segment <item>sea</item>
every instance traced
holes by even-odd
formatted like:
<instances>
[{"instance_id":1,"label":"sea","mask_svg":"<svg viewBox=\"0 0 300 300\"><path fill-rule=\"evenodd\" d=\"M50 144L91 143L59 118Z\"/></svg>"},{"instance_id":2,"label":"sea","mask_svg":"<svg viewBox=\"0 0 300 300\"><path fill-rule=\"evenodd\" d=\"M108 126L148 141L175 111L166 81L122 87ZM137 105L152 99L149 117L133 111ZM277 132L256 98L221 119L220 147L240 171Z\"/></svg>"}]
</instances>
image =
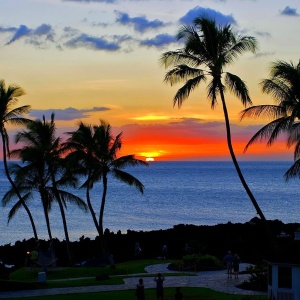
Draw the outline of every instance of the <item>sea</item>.
<instances>
[{"instance_id":1,"label":"sea","mask_svg":"<svg viewBox=\"0 0 300 300\"><path fill-rule=\"evenodd\" d=\"M248 196L244 190L231 161L200 161L174 162L150 162L148 167L143 166L131 167L125 170L140 180L145 187L142 195L134 186L129 186L109 176L108 181L108 188L104 216L104 227L115 233L119 231L125 234L128 230L141 231L147 231L167 229L179 224L212 225L228 223L245 223L257 216L256 212ZM250 188L266 218L270 220L278 219L285 223L300 223L300 179L296 178L286 182L283 175L293 163L288 161L242 161L239 165ZM13 202L5 207L0 206L0 245L13 244L17 241L33 237L32 230L28 217L23 208L18 211L8 224L8 216ZM97 236L92 218L89 212L84 212L72 203L68 203L66 213L68 227L71 241L76 241L83 236L93 239ZM40 239L48 239L44 216L38 194L27 204L32 212ZM53 236L61 240L65 239L58 205L54 204L50 213L50 219ZM102 189L101 184L96 184L93 189L91 195L93 205L98 216L99 214ZM9 188L9 183L5 176L2 161L0 167L0 199ZM85 200L85 193L83 189L68 190Z\"/></svg>"}]
</instances>

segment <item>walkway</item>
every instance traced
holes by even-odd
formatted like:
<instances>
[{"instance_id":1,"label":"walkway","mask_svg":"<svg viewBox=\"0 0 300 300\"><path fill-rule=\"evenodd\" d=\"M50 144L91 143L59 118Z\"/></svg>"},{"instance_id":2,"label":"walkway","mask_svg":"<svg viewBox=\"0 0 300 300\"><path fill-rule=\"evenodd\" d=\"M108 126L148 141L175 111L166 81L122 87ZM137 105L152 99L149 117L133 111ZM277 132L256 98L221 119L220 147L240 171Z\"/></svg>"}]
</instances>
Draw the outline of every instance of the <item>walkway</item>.
<instances>
[{"instance_id":1,"label":"walkway","mask_svg":"<svg viewBox=\"0 0 300 300\"><path fill-rule=\"evenodd\" d=\"M227 275L223 269L222 271L211 271L195 272L198 276L167 276L164 283L164 287L202 287L209 288L214 290L231 294L258 295L266 295L266 293L243 290L236 287L236 285L248 279L249 275L245 274L241 274L238 279L231 278L227 279ZM0 295L0 299L16 298L25 297L43 296L76 293L89 293L105 291L109 291L130 289L134 289L137 283L139 275L134 273L133 277L124 279L124 284L120 285L108 285L90 286L80 287L58 288L35 290L30 290L6 292L2 292ZM157 264L145 268L146 272L154 275L158 273L175 273L167 269L168 264ZM154 288L155 284L152 277L143 277L145 285L145 288ZM247 264L240 264L240 270L243 271L249 265ZM139 274L142 275L146 274Z\"/></svg>"}]
</instances>

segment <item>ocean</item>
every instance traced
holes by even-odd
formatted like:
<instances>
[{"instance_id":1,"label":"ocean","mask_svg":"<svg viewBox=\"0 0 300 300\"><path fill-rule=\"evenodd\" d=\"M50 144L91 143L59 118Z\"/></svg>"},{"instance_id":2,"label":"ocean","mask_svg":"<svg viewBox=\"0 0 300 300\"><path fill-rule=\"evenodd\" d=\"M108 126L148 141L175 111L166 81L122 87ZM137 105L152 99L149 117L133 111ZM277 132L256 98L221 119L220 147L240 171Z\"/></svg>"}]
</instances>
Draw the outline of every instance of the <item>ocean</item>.
<instances>
[{"instance_id":1,"label":"ocean","mask_svg":"<svg viewBox=\"0 0 300 300\"><path fill-rule=\"evenodd\" d=\"M124 233L128 230L147 231L171 228L178 224L213 225L230 222L235 223L244 223L257 216L256 212L241 184L231 161L213 162L196 161L198 162L151 162L148 167L142 166L125 169L130 173L138 178L145 187L143 195L136 188L128 186L109 176L108 181L108 191L104 216L104 227L114 232L120 231ZM286 223L300 223L300 192L299 187L300 179L296 179L286 182L283 176L286 170L291 166L293 162L283 161L269 162L254 161L239 163L248 184L267 219L278 219ZM22 207L7 225L7 215L12 205L1 207L0 230L0 245L2 245L29 238L33 236L29 219ZM70 237L73 242L83 236L93 238L97 235L90 213L81 211L76 205L68 204L66 214ZM47 239L47 232L44 218L38 194L33 201L28 204L32 212L40 239ZM64 239L62 223L57 204L53 206L50 215L50 219L53 235L60 240ZM92 199L97 215L99 213L102 190L101 184L93 186ZM1 199L9 187L1 161L0 166L0 195ZM73 190L72 192L85 199L84 190Z\"/></svg>"}]
</instances>

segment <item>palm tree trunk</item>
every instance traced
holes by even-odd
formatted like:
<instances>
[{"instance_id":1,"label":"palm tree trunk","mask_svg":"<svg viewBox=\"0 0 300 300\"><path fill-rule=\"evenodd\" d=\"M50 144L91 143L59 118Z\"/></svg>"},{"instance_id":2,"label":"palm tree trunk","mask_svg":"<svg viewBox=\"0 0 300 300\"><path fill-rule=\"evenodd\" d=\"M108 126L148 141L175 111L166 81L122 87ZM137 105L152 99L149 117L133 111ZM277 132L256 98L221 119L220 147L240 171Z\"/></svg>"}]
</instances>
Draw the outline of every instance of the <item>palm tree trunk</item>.
<instances>
[{"instance_id":1,"label":"palm tree trunk","mask_svg":"<svg viewBox=\"0 0 300 300\"><path fill-rule=\"evenodd\" d=\"M107 190L107 173L104 173L103 176L103 190L101 204L99 218L99 226L101 230L100 242L101 244L102 252L105 257L109 259L109 261L111 268L115 268L115 263L113 257L109 252L108 248L106 244L104 236L103 223L104 210L105 206Z\"/></svg>"},{"instance_id":2,"label":"palm tree trunk","mask_svg":"<svg viewBox=\"0 0 300 300\"><path fill-rule=\"evenodd\" d=\"M101 230L102 238L104 234L103 225L103 220L105 204L107 191L107 174L103 174L103 190L101 204L99 216L99 226Z\"/></svg>"},{"instance_id":3,"label":"palm tree trunk","mask_svg":"<svg viewBox=\"0 0 300 300\"><path fill-rule=\"evenodd\" d=\"M255 208L258 215L260 216L261 220L266 221L266 219L257 202L246 182L240 168L235 155L232 144L231 137L231 133L229 119L228 113L226 105L225 98L223 92L223 88L221 84L219 84L220 92L222 103L225 121L226 126L227 142L229 151L236 170L238 174L240 180L253 205Z\"/></svg>"},{"instance_id":4,"label":"palm tree trunk","mask_svg":"<svg viewBox=\"0 0 300 300\"><path fill-rule=\"evenodd\" d=\"M64 231L65 235L66 243L67 252L70 266L74 265L73 264L73 256L70 249L70 241L68 231L67 225L66 218L63 205L62 206L61 199L59 199L58 202L62 218Z\"/></svg>"},{"instance_id":5,"label":"palm tree trunk","mask_svg":"<svg viewBox=\"0 0 300 300\"><path fill-rule=\"evenodd\" d=\"M7 149L6 140L2 132L1 134L2 138L3 152L3 159L6 176L8 179L11 185L16 193L24 208L29 217L33 232L35 240L38 241L38 237L36 227L31 213L29 209L19 192L19 191L11 177L9 173L7 161Z\"/></svg>"},{"instance_id":6,"label":"palm tree trunk","mask_svg":"<svg viewBox=\"0 0 300 300\"><path fill-rule=\"evenodd\" d=\"M225 100L224 94L222 89L220 85L220 92L222 103L225 121L226 126L227 138L228 147L230 152L231 157L239 177L241 182L258 214L263 223L265 232L268 239L271 247L270 250L272 251L277 250L277 246L276 241L273 234L272 234L266 219L257 202L252 193L245 180L241 171L234 152L231 139L231 133L228 113Z\"/></svg>"},{"instance_id":7,"label":"palm tree trunk","mask_svg":"<svg viewBox=\"0 0 300 300\"><path fill-rule=\"evenodd\" d=\"M90 212L92 216L93 221L99 236L101 235L101 231L98 224L97 220L96 215L93 208L91 203L89 191L89 187L87 187L86 190L86 194L87 202Z\"/></svg>"},{"instance_id":8,"label":"palm tree trunk","mask_svg":"<svg viewBox=\"0 0 300 300\"><path fill-rule=\"evenodd\" d=\"M52 184L54 189L54 193L56 198L59 205L60 211L62 217L64 232L65 235L67 252L70 266L74 265L73 264L73 255L71 254L70 245L70 241L69 237L68 230L65 213L64 208L62 204L62 201L57 189L56 182L54 175L53 174L51 175L52 179Z\"/></svg>"}]
</instances>

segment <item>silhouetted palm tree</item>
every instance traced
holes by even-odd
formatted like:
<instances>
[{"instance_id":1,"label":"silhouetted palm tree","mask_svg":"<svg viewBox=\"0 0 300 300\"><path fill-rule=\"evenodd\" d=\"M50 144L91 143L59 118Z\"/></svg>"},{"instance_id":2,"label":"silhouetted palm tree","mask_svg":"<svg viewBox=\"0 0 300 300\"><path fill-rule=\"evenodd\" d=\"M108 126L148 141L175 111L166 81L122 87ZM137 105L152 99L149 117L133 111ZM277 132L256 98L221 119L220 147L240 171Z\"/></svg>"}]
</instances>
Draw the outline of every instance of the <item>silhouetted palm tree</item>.
<instances>
[{"instance_id":1,"label":"silhouetted palm tree","mask_svg":"<svg viewBox=\"0 0 300 300\"><path fill-rule=\"evenodd\" d=\"M103 220L108 184L108 174L110 174L115 178L129 185L133 185L143 194L144 186L140 181L129 173L121 170L128 166L147 165L147 163L134 157L134 155L129 155L117 157L119 151L122 145L121 136L122 138L122 132L114 138L111 131L111 126L105 122L101 120L100 125L96 126L87 125L80 122L77 131L67 133L70 135L65 145L65 150L70 151L67 157L77 169L73 171L86 176L83 186L86 190L87 203L93 219L94 224L100 237L102 255L108 255L108 251L104 239ZM103 189L99 214L98 218L91 202L90 191L96 182L102 182Z\"/></svg>"},{"instance_id":2,"label":"silhouetted palm tree","mask_svg":"<svg viewBox=\"0 0 300 300\"><path fill-rule=\"evenodd\" d=\"M44 116L42 120L36 120L27 125L27 130L19 132L16 136L16 143L21 142L25 145L22 148L12 151L12 155L22 160L24 166L12 165L12 173L15 174L15 180L19 189L27 193L31 193L38 192L40 196L50 241L52 241L52 236L49 215L53 202L56 201L59 206L62 218L67 247L70 263L72 262L69 246L69 236L64 208L65 209L67 201L75 204L81 208L86 209L86 204L80 198L73 194L60 188L70 186L75 187L77 181L74 177L70 176L65 167L63 160L60 156L60 139L55 136L56 129L54 119L54 114L52 114L50 123L46 121Z\"/></svg>"},{"instance_id":3,"label":"silhouetted palm tree","mask_svg":"<svg viewBox=\"0 0 300 300\"><path fill-rule=\"evenodd\" d=\"M5 173L11 185L19 199L19 206L23 206L27 213L29 217L35 239L38 240L38 237L35 224L31 213L22 196L18 190L14 182L11 177L8 169L8 165L7 158L9 155L9 137L6 129L6 125L12 124L13 125L26 125L31 120L22 117L22 115L29 112L30 106L28 105L17 107L14 106L18 104L18 97L19 97L25 94L24 90L20 86L16 85L9 85L6 89L6 85L4 80L0 80L0 127L2 143L3 158ZM8 218L8 222L14 216L10 214ZM14 206L11 211L18 209L18 206Z\"/></svg>"},{"instance_id":4,"label":"silhouetted palm tree","mask_svg":"<svg viewBox=\"0 0 300 300\"><path fill-rule=\"evenodd\" d=\"M222 105L226 127L228 149L241 182L257 212L261 219L265 221L265 217L245 180L236 158L232 144L229 117L225 99L225 89L233 92L241 101L245 107L252 104L246 84L236 75L224 71L224 68L232 64L238 56L248 51L255 52L257 47L257 42L255 38L247 36L239 36L234 33L230 25L223 26L217 26L216 22L207 18L199 17L194 20L193 25L182 26L178 34L178 40L183 39L185 43L184 48L174 51L164 52L160 60L161 64L168 68L173 68L167 72L164 81L173 85L180 82L184 82L184 84L177 92L172 103L180 108L184 101L189 97L190 93L202 83L205 83L210 78L207 87L208 92L207 96L211 101L211 108L214 109L217 104L217 100L219 95Z\"/></svg>"},{"instance_id":5,"label":"silhouetted palm tree","mask_svg":"<svg viewBox=\"0 0 300 300\"><path fill-rule=\"evenodd\" d=\"M285 176L287 180L293 177L299 176L300 164L299 157L300 137L299 133L300 109L300 62L295 65L291 62L287 62L279 60L271 64L270 71L270 78L262 80L260 84L262 88L262 92L270 95L276 104L272 104L253 106L244 110L241 115L241 118L249 117L254 118L264 117L273 120L264 126L253 136L245 147L245 152L249 146L256 142L266 140L268 147L272 145L280 135L285 134L287 138L287 145L290 147L295 145L294 158L295 161L292 167L286 172Z\"/></svg>"}]
</instances>

